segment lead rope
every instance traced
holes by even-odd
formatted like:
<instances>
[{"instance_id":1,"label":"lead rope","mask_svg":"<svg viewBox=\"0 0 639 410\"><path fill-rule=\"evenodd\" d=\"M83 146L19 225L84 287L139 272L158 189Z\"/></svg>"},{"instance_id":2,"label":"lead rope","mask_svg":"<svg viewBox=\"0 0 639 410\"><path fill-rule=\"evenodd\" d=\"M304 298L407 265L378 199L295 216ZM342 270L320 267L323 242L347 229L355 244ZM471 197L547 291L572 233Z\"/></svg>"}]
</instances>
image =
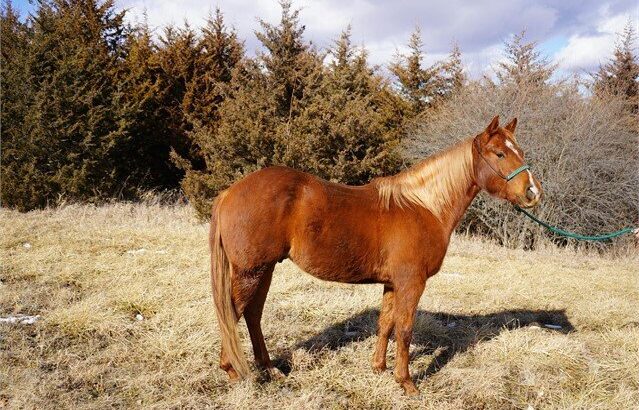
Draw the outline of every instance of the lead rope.
<instances>
[{"instance_id":1,"label":"lead rope","mask_svg":"<svg viewBox=\"0 0 639 410\"><path fill-rule=\"evenodd\" d=\"M562 236L579 240L594 241L605 241L626 234L632 233L639 228L626 227L620 230L609 233L598 235L583 235L570 232L560 229L540 220L536 217L520 207L515 205L515 209L525 215L529 218L552 232Z\"/></svg>"},{"instance_id":2,"label":"lead rope","mask_svg":"<svg viewBox=\"0 0 639 410\"><path fill-rule=\"evenodd\" d=\"M525 210L516 205L514 206L517 211L522 213L535 222L556 234L567 237L579 240L592 241L605 241L623 235L639 231L639 228L626 227L620 230L609 233L598 235L583 235L566 231L551 225L540 220ZM526 164L524 164L510 173L509 175L505 175L494 167L483 155L478 145L477 136L473 141L473 147L477 150L478 154L496 174L507 181L509 181L522 172L531 168Z\"/></svg>"}]
</instances>

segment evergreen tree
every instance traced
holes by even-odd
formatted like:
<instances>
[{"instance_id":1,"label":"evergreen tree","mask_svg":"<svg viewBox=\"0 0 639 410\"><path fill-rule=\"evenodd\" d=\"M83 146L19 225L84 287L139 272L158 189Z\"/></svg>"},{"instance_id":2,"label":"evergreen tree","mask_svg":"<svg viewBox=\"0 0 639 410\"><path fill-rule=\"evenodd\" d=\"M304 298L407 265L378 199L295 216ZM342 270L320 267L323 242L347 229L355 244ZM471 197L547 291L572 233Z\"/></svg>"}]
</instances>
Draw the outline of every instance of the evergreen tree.
<instances>
[{"instance_id":1,"label":"evergreen tree","mask_svg":"<svg viewBox=\"0 0 639 410\"><path fill-rule=\"evenodd\" d=\"M205 146L214 135L220 119L219 108L227 93L228 84L231 82L234 68L238 65L244 55L243 43L238 39L235 30L228 30L225 25L222 13L218 7L214 16L208 17L206 25L203 29L201 38L198 43L193 75L187 86L182 105L184 114L192 129L187 135L193 147L192 152L197 158L189 158L175 159L180 163L186 165L184 169L201 169L204 165L200 147Z\"/></svg>"},{"instance_id":2,"label":"evergreen tree","mask_svg":"<svg viewBox=\"0 0 639 410\"><path fill-rule=\"evenodd\" d=\"M32 31L29 25L21 22L17 13L9 0L5 0L0 11L0 57L2 89L2 98L0 102L2 109L2 120L0 125L3 129L3 137L17 137L29 102L30 90L28 85L29 79L29 68L27 64L28 50L32 35Z\"/></svg>"},{"instance_id":3,"label":"evergreen tree","mask_svg":"<svg viewBox=\"0 0 639 410\"><path fill-rule=\"evenodd\" d=\"M434 104L439 95L439 90L441 86L441 79L439 75L440 67L436 64L429 67L425 67L423 61L424 57L423 44L420 27L416 27L410 37L408 45L409 51L409 55L403 55L399 54L395 57L395 61L390 64L390 70L398 80L399 91L408 104L408 111L407 113L410 117L415 116Z\"/></svg>"},{"instance_id":4,"label":"evergreen tree","mask_svg":"<svg viewBox=\"0 0 639 410\"><path fill-rule=\"evenodd\" d=\"M206 26L202 29L202 36L197 46L198 50L193 77L187 87L183 105L184 111L191 121L196 121L202 124L208 123L212 125L219 121L218 107L224 98L224 84L231 82L233 70L244 56L244 49L243 44L238 38L235 29L227 30L222 13L219 8L215 10L215 15L208 18Z\"/></svg>"},{"instance_id":5,"label":"evergreen tree","mask_svg":"<svg viewBox=\"0 0 639 410\"><path fill-rule=\"evenodd\" d=\"M130 164L132 175L139 175L138 179L142 181L145 188L172 188L178 185L181 173L170 160L171 142L177 139L171 134L173 117L164 115L163 72L158 59L159 50L153 40L151 32L146 21L138 26L127 36L126 47L126 56L122 63L123 75L119 86L122 91L121 103L128 108L124 111L130 116L126 120L128 125L127 132L132 136L131 155L137 160Z\"/></svg>"},{"instance_id":6,"label":"evergreen tree","mask_svg":"<svg viewBox=\"0 0 639 410\"><path fill-rule=\"evenodd\" d=\"M268 85L267 79L257 61L248 59L239 63L233 71L233 78L229 86L229 92L219 107L220 120L215 129L215 133L211 134L203 127L195 127L192 138L201 142L199 147L206 164L205 169L199 170L180 159L180 165L187 169L187 174L182 183L182 188L199 215L205 218L210 216L211 204L213 199L219 192L244 175L263 167L275 164L276 145L276 129L281 122L277 116L277 100Z\"/></svg>"},{"instance_id":7,"label":"evergreen tree","mask_svg":"<svg viewBox=\"0 0 639 410\"><path fill-rule=\"evenodd\" d=\"M448 98L453 95L461 89L467 80L466 76L464 72L463 65L461 58L461 52L458 45L454 44L452 49L447 59L441 65L441 80L440 82L441 86L438 92L441 97Z\"/></svg>"},{"instance_id":8,"label":"evergreen tree","mask_svg":"<svg viewBox=\"0 0 639 410\"><path fill-rule=\"evenodd\" d=\"M250 77L245 74L251 70L250 64L241 65L244 55L244 46L233 29L229 30L225 25L222 12L216 8L215 16L208 19L197 47L198 53L196 57L193 76L188 84L182 105L184 114L192 129L186 133L192 148L188 157L174 153L173 160L186 174L180 185L200 214L207 214L210 210L210 201L221 187L227 186L232 180L232 171L235 167L231 162L238 156L227 154L226 149L241 142L242 136L230 136L228 140L218 135L218 130L222 117L220 113L222 104L230 94L242 101L242 96L249 96L251 88L240 91L238 86L250 83ZM234 92L231 88L231 83L235 78ZM260 90L256 87L255 94ZM250 99L245 101L250 104Z\"/></svg>"},{"instance_id":9,"label":"evergreen tree","mask_svg":"<svg viewBox=\"0 0 639 410\"><path fill-rule=\"evenodd\" d=\"M243 175L266 166L283 163L287 150L296 148L291 145L291 122L297 116L312 90L318 86L322 71L322 58L303 38L304 27L299 24L299 12L291 10L290 2L281 2L282 9L281 20L277 26L261 20L262 32L256 33L266 51L258 54L256 59L236 62L232 72L232 80L224 88L224 98L217 108L219 122L215 124L213 133L209 132L212 127L195 127L192 139L198 141L198 146L206 164L205 170L191 170L189 178L185 179L182 185L188 197L202 216L210 214L210 204L215 195ZM226 33L227 46L235 41L233 33ZM181 165L187 168L191 165L181 161ZM228 59L222 64L230 64Z\"/></svg>"},{"instance_id":10,"label":"evergreen tree","mask_svg":"<svg viewBox=\"0 0 639 410\"><path fill-rule=\"evenodd\" d=\"M16 165L11 158L7 167L20 170L14 174L24 181L19 188L22 199L9 204L24 210L42 206L62 195L72 199L87 199L116 196L126 191L128 184L123 184L127 177L129 169L123 166L130 151L130 136L126 130L128 124L122 119L127 117L119 103L121 95L118 84L120 74L118 61L122 58L125 35L125 27L122 21L124 13L114 11L112 0L101 2L93 0L40 0L34 20L32 39L29 44L26 65L29 70L28 84L33 96L23 122L20 136L28 146L28 153L19 159L21 163ZM12 180L5 180L5 187L12 189Z\"/></svg>"},{"instance_id":11,"label":"evergreen tree","mask_svg":"<svg viewBox=\"0 0 639 410\"><path fill-rule=\"evenodd\" d=\"M37 202L38 198L31 197L38 192L33 192L31 186L39 185L42 177L34 167L33 153L40 148L27 138L27 134L24 123L34 96L30 84L29 48L33 33L29 24L21 22L18 14L8 0L3 3L0 13L0 80L2 87L2 96L0 100L1 163L2 183L1 196L2 205L16 207L21 210L26 210L30 208L32 203Z\"/></svg>"},{"instance_id":12,"label":"evergreen tree","mask_svg":"<svg viewBox=\"0 0 639 410\"><path fill-rule=\"evenodd\" d=\"M262 32L256 32L257 37L267 51L259 54L259 61L266 71L269 85L277 101L277 113L279 118L293 117L298 107L296 103L301 100L305 93L305 88L314 84L312 80L317 71L318 64L321 64L321 58L311 45L305 42L303 38L305 27L299 23L299 10L292 10L291 0L282 0L280 4L282 9L280 22L277 26L261 20Z\"/></svg>"},{"instance_id":13,"label":"evergreen tree","mask_svg":"<svg viewBox=\"0 0 639 410\"><path fill-rule=\"evenodd\" d=\"M244 59L236 63L232 71L232 80L223 89L222 100L215 113L219 121L214 123L212 133L210 127L195 126L192 138L197 140L206 164L205 170L189 170L182 186L201 216L209 216L211 202L216 194L241 176L269 165L282 164L308 171L325 178L348 183L362 183L377 175L396 171L400 163L395 148L398 142L401 119L398 101L388 84L369 67L365 51L352 48L348 29L331 50L332 61L327 65L323 65L323 56L303 39L304 27L299 24L299 11L293 11L289 2L283 2L281 20L277 26L262 21L262 32L256 34L267 50L255 59Z\"/></svg>"},{"instance_id":14,"label":"evergreen tree","mask_svg":"<svg viewBox=\"0 0 639 410\"><path fill-rule=\"evenodd\" d=\"M500 63L496 71L497 79L502 83L506 83L511 82L519 86L525 83L539 85L547 83L556 69L556 65L551 63L538 51L536 42L525 42L525 32L523 31L513 37L513 39L505 43L505 53L506 61Z\"/></svg>"},{"instance_id":15,"label":"evergreen tree","mask_svg":"<svg viewBox=\"0 0 639 410\"><path fill-rule=\"evenodd\" d=\"M188 133L192 130L192 125L188 120L183 106L188 87L192 80L195 72L198 55L197 37L195 32L186 22L184 27L167 26L159 40L160 42L158 51L155 55L155 63L159 68L159 77L158 82L159 90L158 99L160 103L160 116L165 119L167 126L166 132L169 144L178 156L185 158L197 158L197 149L188 137Z\"/></svg>"},{"instance_id":16,"label":"evergreen tree","mask_svg":"<svg viewBox=\"0 0 639 410\"><path fill-rule=\"evenodd\" d=\"M301 113L292 120L292 145L296 148L287 151L283 161L294 167L333 181L354 184L365 183L375 176L392 173L398 170L399 158L395 149L398 142L398 126L401 119L393 106L397 101L390 101L389 85L368 66L366 50L358 50L351 45L350 27L342 33L330 51L332 61L322 78L319 88L310 96Z\"/></svg>"},{"instance_id":17,"label":"evergreen tree","mask_svg":"<svg viewBox=\"0 0 639 410\"><path fill-rule=\"evenodd\" d=\"M596 94L610 93L614 95L622 95L629 100L630 111L634 113L638 112L639 97L638 93L639 87L639 64L635 50L636 33L630 20L626 26L623 32L619 37L615 48L613 60L601 66L595 76L594 89Z\"/></svg>"}]
</instances>

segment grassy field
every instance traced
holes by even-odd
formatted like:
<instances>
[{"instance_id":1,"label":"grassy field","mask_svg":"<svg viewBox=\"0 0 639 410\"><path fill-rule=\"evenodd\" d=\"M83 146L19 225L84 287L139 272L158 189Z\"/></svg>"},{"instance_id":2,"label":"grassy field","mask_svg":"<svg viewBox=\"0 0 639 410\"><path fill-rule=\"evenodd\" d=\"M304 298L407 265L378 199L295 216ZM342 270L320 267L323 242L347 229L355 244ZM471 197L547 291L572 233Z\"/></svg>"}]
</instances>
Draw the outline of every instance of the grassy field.
<instances>
[{"instance_id":1,"label":"grassy field","mask_svg":"<svg viewBox=\"0 0 639 410\"><path fill-rule=\"evenodd\" d=\"M509 250L475 240L454 238L441 272L429 281L420 303L411 352L411 371L422 394L416 398L405 397L392 377L395 343L389 346L389 371L378 376L370 370L376 320L382 292L381 285L346 285L325 283L301 272L289 261L278 266L266 305L263 326L268 348L278 367L289 375L284 381L267 382L258 378L229 385L225 373L218 369L219 342L209 287L207 225L197 223L187 207L117 204L99 207L75 206L23 214L1 210L0 318L18 314L41 315L35 324L0 323L0 408L101 408L110 407L185 408L427 408L450 409L548 408L619 409L635 408L639 402L639 282L637 253L616 257L553 249L531 252ZM250 343L242 323L245 352L250 353Z\"/></svg>"}]
</instances>

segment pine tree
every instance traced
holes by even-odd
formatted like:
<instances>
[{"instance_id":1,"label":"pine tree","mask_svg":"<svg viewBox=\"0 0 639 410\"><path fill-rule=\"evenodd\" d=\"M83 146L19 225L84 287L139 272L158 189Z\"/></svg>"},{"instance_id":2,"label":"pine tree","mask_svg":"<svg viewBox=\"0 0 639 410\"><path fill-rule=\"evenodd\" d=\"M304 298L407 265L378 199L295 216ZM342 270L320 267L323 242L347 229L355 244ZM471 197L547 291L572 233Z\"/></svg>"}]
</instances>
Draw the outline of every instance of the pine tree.
<instances>
[{"instance_id":1,"label":"pine tree","mask_svg":"<svg viewBox=\"0 0 639 410\"><path fill-rule=\"evenodd\" d=\"M293 147L283 159L286 164L330 180L352 184L363 184L376 176L396 172L399 166L399 159L395 148L398 142L397 128L400 120L389 99L388 84L368 66L366 51L352 46L349 26L334 44L330 52L332 60L322 78L321 85L309 98L300 115L294 118L291 123Z\"/></svg>"},{"instance_id":2,"label":"pine tree","mask_svg":"<svg viewBox=\"0 0 639 410\"><path fill-rule=\"evenodd\" d=\"M464 72L463 64L461 58L461 52L458 45L454 44L452 49L447 59L441 63L441 75L440 88L438 92L439 95L444 98L448 98L459 91L467 81L466 75Z\"/></svg>"},{"instance_id":3,"label":"pine tree","mask_svg":"<svg viewBox=\"0 0 639 410\"><path fill-rule=\"evenodd\" d=\"M623 32L619 37L614 52L614 59L606 64L600 66L599 70L595 75L594 89L596 94L610 93L614 95L622 95L628 99L630 111L634 113L638 112L639 70L639 64L635 50L636 33L630 20L626 26Z\"/></svg>"},{"instance_id":4,"label":"pine tree","mask_svg":"<svg viewBox=\"0 0 639 410\"><path fill-rule=\"evenodd\" d=\"M143 182L142 187L158 189L173 188L178 185L181 173L170 161L171 142L176 138L171 134L172 118L164 115L162 82L164 73L160 65L158 57L159 50L153 39L147 21L139 25L129 34L125 45L126 55L122 62L123 73L119 86L122 92L120 103L127 107L126 112L130 117L126 119L129 126L126 131L132 136L131 153L137 160L130 164L130 173Z\"/></svg>"},{"instance_id":5,"label":"pine tree","mask_svg":"<svg viewBox=\"0 0 639 410\"><path fill-rule=\"evenodd\" d=\"M213 136L220 120L219 107L228 92L227 88L232 79L233 71L245 55L243 44L238 38L235 30L226 28L222 12L217 8L214 16L208 18L197 46L197 52L193 75L187 86L182 105L184 114L192 129L187 135L193 146L193 151L198 158L184 158L178 162L188 161L186 169L193 167L200 169L204 166L201 150Z\"/></svg>"},{"instance_id":6,"label":"pine tree","mask_svg":"<svg viewBox=\"0 0 639 410\"><path fill-rule=\"evenodd\" d=\"M33 96L23 123L21 136L31 148L20 166L23 180L27 181L21 188L22 202L12 204L22 209L31 209L56 200L59 194L71 199L90 199L118 195L133 184L123 184L128 175L128 169L122 166L130 150L130 136L126 131L124 107L119 102L120 92L118 88L119 62L122 56L125 37L124 12L114 12L113 1L98 2L93 0L42 0L38 4L33 26L33 34L28 49L29 85Z\"/></svg>"},{"instance_id":7,"label":"pine tree","mask_svg":"<svg viewBox=\"0 0 639 410\"><path fill-rule=\"evenodd\" d=\"M407 113L410 117L415 116L434 104L439 95L438 91L441 85L441 79L439 75L440 67L436 64L426 68L423 63L424 58L423 43L421 35L421 29L417 26L410 37L408 45L409 51L409 55L403 55L399 54L395 57L395 61L390 64L390 70L397 78L400 93L408 103L409 107Z\"/></svg>"},{"instance_id":8,"label":"pine tree","mask_svg":"<svg viewBox=\"0 0 639 410\"><path fill-rule=\"evenodd\" d=\"M18 14L13 7L9 0L3 3L0 13L0 82L2 86L2 97L0 101L0 127L2 143L1 152L1 164L2 184L1 197L2 205L16 207L21 210L28 210L33 204L38 202L38 198L33 198L32 185L37 191L37 186L41 185L42 176L34 167L34 161L31 155L39 148L27 137L28 133L25 127L25 119L33 99L33 92L30 82L29 49L33 34L30 24L21 22Z\"/></svg>"},{"instance_id":9,"label":"pine tree","mask_svg":"<svg viewBox=\"0 0 639 410\"><path fill-rule=\"evenodd\" d=\"M538 51L536 42L525 42L525 32L523 31L505 43L505 53L506 61L500 63L496 71L497 79L502 83L506 83L510 82L520 86L526 83L534 85L540 85L548 82L556 69L556 64L551 63Z\"/></svg>"}]
</instances>

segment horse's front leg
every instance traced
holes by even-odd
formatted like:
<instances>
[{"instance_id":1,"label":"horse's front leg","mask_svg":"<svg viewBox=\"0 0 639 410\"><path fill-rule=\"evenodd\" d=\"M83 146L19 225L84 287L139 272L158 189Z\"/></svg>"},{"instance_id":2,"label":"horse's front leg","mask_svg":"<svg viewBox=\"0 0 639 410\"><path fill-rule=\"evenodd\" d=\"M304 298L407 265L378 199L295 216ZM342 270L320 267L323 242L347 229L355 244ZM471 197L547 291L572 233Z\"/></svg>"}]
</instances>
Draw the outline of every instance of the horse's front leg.
<instances>
[{"instance_id":1,"label":"horse's front leg","mask_svg":"<svg viewBox=\"0 0 639 410\"><path fill-rule=\"evenodd\" d=\"M414 275L411 279L395 286L394 310L395 322L395 334L397 346L397 352L395 372L395 379L402 387L407 395L416 395L420 393L410 377L409 368L409 349L412 336L416 308L425 286L425 280L418 275Z\"/></svg>"},{"instance_id":2,"label":"horse's front leg","mask_svg":"<svg viewBox=\"0 0 639 410\"><path fill-rule=\"evenodd\" d=\"M389 338L394 326L395 321L393 307L394 292L392 287L385 285L384 290L381 310L378 322L378 337L375 352L373 356L372 366L374 371L378 372L382 372L386 370L386 355Z\"/></svg>"}]
</instances>

